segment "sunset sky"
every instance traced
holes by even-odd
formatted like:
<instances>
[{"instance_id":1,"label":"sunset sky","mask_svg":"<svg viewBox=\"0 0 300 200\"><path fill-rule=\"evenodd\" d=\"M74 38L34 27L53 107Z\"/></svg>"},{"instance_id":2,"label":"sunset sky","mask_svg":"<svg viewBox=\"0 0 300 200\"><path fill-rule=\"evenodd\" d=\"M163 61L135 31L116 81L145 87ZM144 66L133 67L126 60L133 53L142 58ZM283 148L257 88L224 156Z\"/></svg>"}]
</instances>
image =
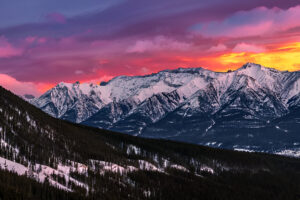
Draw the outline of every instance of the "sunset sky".
<instances>
[{"instance_id":1,"label":"sunset sky","mask_svg":"<svg viewBox=\"0 0 300 200\"><path fill-rule=\"evenodd\" d=\"M253 0L249 1L233 0L150 0L31 0L21 1L17 0L0 0L0 84L19 94L29 93L37 96L48 89L60 82L92 82L97 83L108 80L117 75L140 75L181 67L202 67L217 71L226 71L230 69L235 69L247 62L253 62L283 70L295 71L300 69L300 0Z\"/></svg>"}]
</instances>

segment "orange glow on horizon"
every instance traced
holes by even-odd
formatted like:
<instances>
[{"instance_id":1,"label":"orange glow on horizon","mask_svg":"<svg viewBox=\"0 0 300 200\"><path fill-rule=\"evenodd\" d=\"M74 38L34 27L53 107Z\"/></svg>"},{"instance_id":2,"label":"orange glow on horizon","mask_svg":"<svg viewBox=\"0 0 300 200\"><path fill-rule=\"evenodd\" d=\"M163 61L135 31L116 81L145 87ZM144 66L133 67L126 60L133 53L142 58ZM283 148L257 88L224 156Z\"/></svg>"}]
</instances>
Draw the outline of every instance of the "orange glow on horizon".
<instances>
[{"instance_id":1,"label":"orange glow on horizon","mask_svg":"<svg viewBox=\"0 0 300 200\"><path fill-rule=\"evenodd\" d=\"M285 70L292 71L296 71L300 69L300 41L295 43L291 43L283 45L278 47L273 50L260 53L249 53L245 52L237 53L227 53L217 57L211 59L225 67L223 68L227 70L231 67L237 68L246 63L249 62L260 64L264 66L273 68L284 71Z\"/></svg>"}]
</instances>

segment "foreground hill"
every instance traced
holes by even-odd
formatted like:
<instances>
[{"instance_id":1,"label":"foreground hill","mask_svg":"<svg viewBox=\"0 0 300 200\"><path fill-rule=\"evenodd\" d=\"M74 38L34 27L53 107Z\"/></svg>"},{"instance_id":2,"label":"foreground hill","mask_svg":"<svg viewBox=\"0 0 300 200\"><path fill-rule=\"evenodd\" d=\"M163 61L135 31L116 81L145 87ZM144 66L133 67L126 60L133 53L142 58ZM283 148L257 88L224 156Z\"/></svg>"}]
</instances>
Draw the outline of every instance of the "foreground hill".
<instances>
[{"instance_id":1,"label":"foreground hill","mask_svg":"<svg viewBox=\"0 0 300 200\"><path fill-rule=\"evenodd\" d=\"M88 127L53 118L1 87L0 90L0 199L7 199L223 199L300 199L300 160L296 159L266 154L239 152L217 149L178 142L141 138Z\"/></svg>"},{"instance_id":2,"label":"foreground hill","mask_svg":"<svg viewBox=\"0 0 300 200\"><path fill-rule=\"evenodd\" d=\"M164 138L210 146L231 149L239 149L277 153L283 153L287 150L297 153L300 148L300 137L298 130L300 115L298 111L300 106L300 72L279 71L252 63L248 63L235 71L223 72L215 72L200 68L169 70L162 71L158 73L145 76L120 76L100 85L73 83L75 84L61 83L38 98L31 101L33 104L54 117L90 126L151 138ZM281 119L288 116L293 116L294 126L287 126Z\"/></svg>"}]
</instances>

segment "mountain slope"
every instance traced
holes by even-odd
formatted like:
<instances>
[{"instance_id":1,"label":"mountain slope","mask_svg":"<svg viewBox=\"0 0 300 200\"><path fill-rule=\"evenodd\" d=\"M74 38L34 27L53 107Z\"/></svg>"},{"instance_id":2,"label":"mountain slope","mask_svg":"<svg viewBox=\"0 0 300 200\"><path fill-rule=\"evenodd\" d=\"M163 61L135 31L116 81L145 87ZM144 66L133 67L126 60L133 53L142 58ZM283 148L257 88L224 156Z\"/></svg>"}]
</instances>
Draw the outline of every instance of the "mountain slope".
<instances>
[{"instance_id":1,"label":"mountain slope","mask_svg":"<svg viewBox=\"0 0 300 200\"><path fill-rule=\"evenodd\" d=\"M12 177L5 180L9 187L14 188L19 187L10 181L15 176L1 170L7 170L24 176L14 179L21 182L22 177L29 183L29 178L48 185L50 187L36 187L39 191L44 192L52 186L64 191L55 199L72 199L70 193L81 199L214 199L295 199L299 198L300 161L296 159L265 154L254 154L209 148L196 145L160 140L146 139L87 127L52 118L6 90L0 88L0 133L1 139L0 164L0 177L1 181L5 177ZM6 187L0 184L0 194L7 195L2 191L8 191ZM21 195L25 196L24 191L19 189Z\"/></svg>"}]
</instances>

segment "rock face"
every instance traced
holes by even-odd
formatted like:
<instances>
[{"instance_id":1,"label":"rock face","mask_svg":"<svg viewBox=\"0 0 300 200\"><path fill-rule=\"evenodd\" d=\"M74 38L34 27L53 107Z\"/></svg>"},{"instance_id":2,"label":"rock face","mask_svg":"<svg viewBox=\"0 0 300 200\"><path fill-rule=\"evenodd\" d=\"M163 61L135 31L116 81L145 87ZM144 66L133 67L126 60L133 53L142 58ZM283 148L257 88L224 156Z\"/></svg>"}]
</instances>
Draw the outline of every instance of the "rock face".
<instances>
[{"instance_id":1,"label":"rock face","mask_svg":"<svg viewBox=\"0 0 300 200\"><path fill-rule=\"evenodd\" d=\"M280 149L289 146L297 149L300 138L297 134L297 127L300 122L300 72L279 71L274 69L251 63L247 63L236 71L224 72L215 72L200 68L192 68L162 71L158 73L145 76L119 76L104 84L98 85L77 83L73 84L61 83L32 102L36 106L55 117L87 125L145 137L166 138L225 148L247 149L263 151L269 151L273 148Z\"/></svg>"}]
</instances>

